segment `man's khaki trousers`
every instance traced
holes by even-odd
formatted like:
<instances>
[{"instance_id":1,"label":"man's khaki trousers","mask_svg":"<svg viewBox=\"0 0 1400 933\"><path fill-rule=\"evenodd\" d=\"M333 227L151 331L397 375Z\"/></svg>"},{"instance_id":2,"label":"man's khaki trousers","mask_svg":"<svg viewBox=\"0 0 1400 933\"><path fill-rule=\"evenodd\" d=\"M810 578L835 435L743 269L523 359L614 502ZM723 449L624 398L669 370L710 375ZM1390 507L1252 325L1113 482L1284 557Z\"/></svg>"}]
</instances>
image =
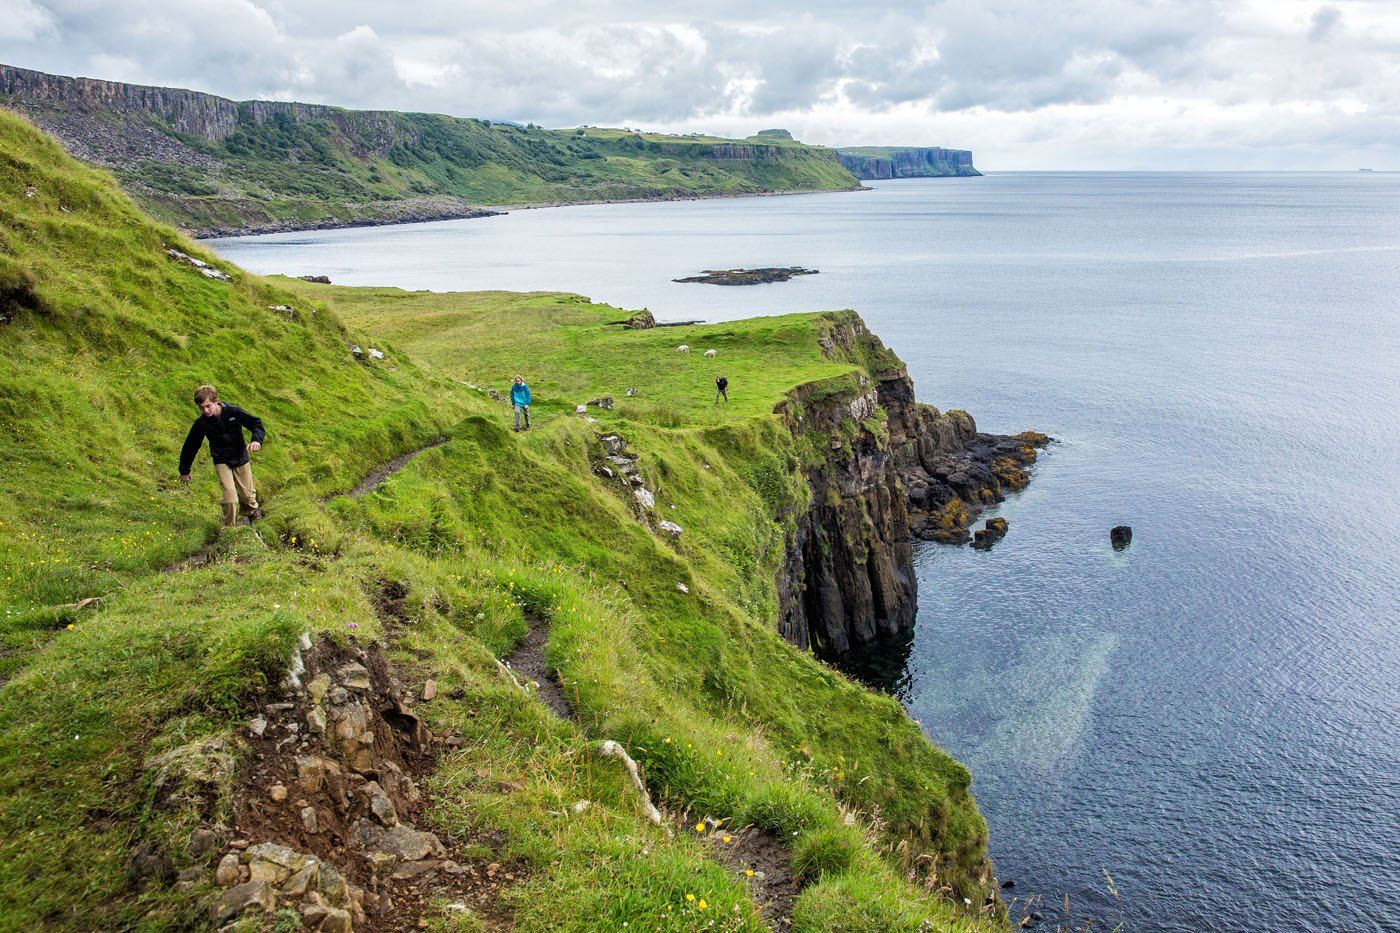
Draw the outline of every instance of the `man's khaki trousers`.
<instances>
[{"instance_id":1,"label":"man's khaki trousers","mask_svg":"<svg viewBox=\"0 0 1400 933\"><path fill-rule=\"evenodd\" d=\"M216 473L222 488L223 521L225 526L235 525L238 519L240 502L250 513L258 508L250 463L235 467L231 467L225 464L215 464Z\"/></svg>"}]
</instances>

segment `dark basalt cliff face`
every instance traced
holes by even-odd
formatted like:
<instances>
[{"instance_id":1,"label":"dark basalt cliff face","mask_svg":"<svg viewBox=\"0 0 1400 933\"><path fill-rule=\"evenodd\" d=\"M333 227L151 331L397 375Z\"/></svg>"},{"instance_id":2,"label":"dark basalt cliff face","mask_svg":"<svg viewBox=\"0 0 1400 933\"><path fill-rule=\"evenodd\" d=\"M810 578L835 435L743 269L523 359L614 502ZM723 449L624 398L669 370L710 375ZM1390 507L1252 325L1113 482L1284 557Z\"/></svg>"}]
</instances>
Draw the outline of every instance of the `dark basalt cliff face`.
<instances>
[{"instance_id":1,"label":"dark basalt cliff face","mask_svg":"<svg viewBox=\"0 0 1400 933\"><path fill-rule=\"evenodd\" d=\"M957 544L968 540L968 527L983 508L1027 484L1029 467L1048 438L1034 432L1012 437L979 433L971 416L961 411L944 412L915 400L913 385L904 366L854 314L841 318L822 341L825 354L834 359L862 363L869 373L843 391L820 383L797 390L778 410L790 430L816 450L803 468L813 493L807 511L797 518L778 577L780 634L826 658L838 657L854 646L907 632L913 625L918 601L911 539L917 537Z\"/></svg>"},{"instance_id":2,"label":"dark basalt cliff face","mask_svg":"<svg viewBox=\"0 0 1400 933\"><path fill-rule=\"evenodd\" d=\"M878 409L877 394L865 380L865 394L812 399L796 393L801 414L789 422L790 430L816 438L838 438L851 420L858 426L848 440L830 440L828 450L805 470L812 494L809 510L800 516L788 544L778 582L780 610L779 631L785 638L824 657L840 655L854 645L894 635L913 626L917 589L912 569L912 550L905 494L887 441L870 424Z\"/></svg>"},{"instance_id":3,"label":"dark basalt cliff face","mask_svg":"<svg viewBox=\"0 0 1400 933\"><path fill-rule=\"evenodd\" d=\"M857 178L863 180L920 177L945 177L978 176L982 174L973 166L972 151L933 147L864 147L856 149L837 149L841 164Z\"/></svg>"}]
</instances>

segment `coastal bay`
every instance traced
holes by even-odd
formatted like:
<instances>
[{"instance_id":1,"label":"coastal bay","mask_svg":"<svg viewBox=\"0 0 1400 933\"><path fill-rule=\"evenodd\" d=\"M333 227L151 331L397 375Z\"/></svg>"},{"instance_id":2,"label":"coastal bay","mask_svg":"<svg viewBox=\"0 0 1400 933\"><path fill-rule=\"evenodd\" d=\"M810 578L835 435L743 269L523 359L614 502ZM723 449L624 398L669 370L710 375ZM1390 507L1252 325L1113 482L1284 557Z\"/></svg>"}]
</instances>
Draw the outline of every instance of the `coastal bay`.
<instances>
[{"instance_id":1,"label":"coastal bay","mask_svg":"<svg viewBox=\"0 0 1400 933\"><path fill-rule=\"evenodd\" d=\"M1256 929L1260 910L1286 911L1288 925L1365 929L1393 891L1400 725L1396 720L1397 500L1385 477L1400 453L1390 427L1400 404L1388 373L1396 358L1400 187L1393 175L993 174L982 179L872 182L873 192L745 201L569 208L467 222L215 242L216 249L259 272L326 273L339 284L396 284L409 288L560 289L672 319L721 321L766 313L854 307L907 363L923 402L972 411L985 431L1041 430L1058 437L1028 490L1001 507L1011 533L990 552L917 545L920 610L910 645L863 660L863 676L897 693L934 739L970 765L1001 875L1018 883L1004 894L1051 916L1068 893L1072 923L1090 916L1145 930ZM818 267L823 274L742 289L695 289L669 282L673 268ZM1132 523L1134 545L1115 553L1107 530Z\"/></svg>"}]
</instances>

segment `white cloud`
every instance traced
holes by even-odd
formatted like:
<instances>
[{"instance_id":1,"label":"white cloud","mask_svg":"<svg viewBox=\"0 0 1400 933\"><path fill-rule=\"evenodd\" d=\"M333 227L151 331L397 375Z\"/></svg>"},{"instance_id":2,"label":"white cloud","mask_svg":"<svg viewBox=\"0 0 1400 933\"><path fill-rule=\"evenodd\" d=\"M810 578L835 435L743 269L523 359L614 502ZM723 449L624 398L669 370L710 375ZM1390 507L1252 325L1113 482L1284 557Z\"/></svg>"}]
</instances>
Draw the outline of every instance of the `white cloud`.
<instances>
[{"instance_id":1,"label":"white cloud","mask_svg":"<svg viewBox=\"0 0 1400 933\"><path fill-rule=\"evenodd\" d=\"M48 11L31 0L0 0L0 42L31 42L52 29L54 22Z\"/></svg>"},{"instance_id":2,"label":"white cloud","mask_svg":"<svg viewBox=\"0 0 1400 933\"><path fill-rule=\"evenodd\" d=\"M745 134L762 126L784 125L813 142L947 145L974 149L985 167L1400 167L1400 9L1385 0L1058 0L968 0L940 4L895 0L864 8L842 1L697 0L683 7L630 0L522 0L492 7L433 0L405 7L361 0L189 0L178 9L149 0L0 0L0 61L57 72L199 88L233 97L295 98L359 107L425 110L566 125L592 123Z\"/></svg>"}]
</instances>

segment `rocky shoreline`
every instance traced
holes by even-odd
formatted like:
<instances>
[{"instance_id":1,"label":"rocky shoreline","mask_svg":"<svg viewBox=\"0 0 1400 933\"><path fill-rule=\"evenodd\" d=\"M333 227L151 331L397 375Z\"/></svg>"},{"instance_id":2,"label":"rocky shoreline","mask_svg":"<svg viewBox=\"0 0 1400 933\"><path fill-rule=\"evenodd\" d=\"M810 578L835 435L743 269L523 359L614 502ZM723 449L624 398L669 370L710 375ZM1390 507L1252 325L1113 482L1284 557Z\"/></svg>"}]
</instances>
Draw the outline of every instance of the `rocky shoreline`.
<instances>
[{"instance_id":1,"label":"rocky shoreline","mask_svg":"<svg viewBox=\"0 0 1400 933\"><path fill-rule=\"evenodd\" d=\"M279 233L381 226L481 218L505 215L506 211L474 207L464 207L424 211L409 211L397 216L366 217L347 220L325 219L310 221L281 220L247 225L239 227L216 226L187 231L194 239L206 239L261 235Z\"/></svg>"},{"instance_id":2,"label":"rocky shoreline","mask_svg":"<svg viewBox=\"0 0 1400 933\"><path fill-rule=\"evenodd\" d=\"M662 203L725 199L780 197L832 193L831 189L817 190L793 190L669 195L649 197L608 199L556 200L514 204L483 206L467 205L422 211L408 210L396 215L337 220L299 221L291 219L249 224L241 227L215 226L194 228L186 231L193 239L205 239L263 235L274 233L385 226L498 216L517 211L555 208L623 204ZM845 189L834 189L836 193L874 190L867 186L857 184ZM415 202L403 201L395 204L410 204Z\"/></svg>"},{"instance_id":3,"label":"rocky shoreline","mask_svg":"<svg viewBox=\"0 0 1400 933\"><path fill-rule=\"evenodd\" d=\"M804 469L811 492L810 504L789 537L778 581L780 634L795 644L833 661L860 645L907 635L913 628L918 601L912 542L916 538L960 545L972 539L971 526L981 511L1029 483L1029 468L1050 438L1034 431L1012 436L979 433L970 414L955 410L945 412L915 400L913 385L902 362L853 314L822 337L822 352L831 359L866 363L869 372L852 391L834 392L819 384L800 387L777 411L793 435L818 440L827 450ZM999 521L991 532L982 531L978 546L987 546L1007 531Z\"/></svg>"}]
</instances>

